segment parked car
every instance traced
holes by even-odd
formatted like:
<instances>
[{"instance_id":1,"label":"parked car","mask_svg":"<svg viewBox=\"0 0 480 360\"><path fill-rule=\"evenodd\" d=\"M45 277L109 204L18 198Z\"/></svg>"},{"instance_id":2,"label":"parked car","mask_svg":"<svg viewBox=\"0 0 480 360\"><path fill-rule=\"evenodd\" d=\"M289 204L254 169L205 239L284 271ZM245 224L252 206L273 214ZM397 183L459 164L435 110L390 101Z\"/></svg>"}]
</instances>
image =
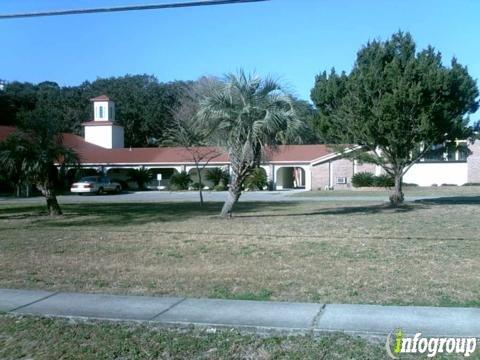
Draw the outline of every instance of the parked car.
<instances>
[{"instance_id":1,"label":"parked car","mask_svg":"<svg viewBox=\"0 0 480 360\"><path fill-rule=\"evenodd\" d=\"M86 193L91 193L102 194L110 192L111 193L120 193L122 189L121 184L117 182L112 181L109 177L103 176L89 176L81 178L78 182L73 183L70 189L72 193L77 193L80 195Z\"/></svg>"}]
</instances>

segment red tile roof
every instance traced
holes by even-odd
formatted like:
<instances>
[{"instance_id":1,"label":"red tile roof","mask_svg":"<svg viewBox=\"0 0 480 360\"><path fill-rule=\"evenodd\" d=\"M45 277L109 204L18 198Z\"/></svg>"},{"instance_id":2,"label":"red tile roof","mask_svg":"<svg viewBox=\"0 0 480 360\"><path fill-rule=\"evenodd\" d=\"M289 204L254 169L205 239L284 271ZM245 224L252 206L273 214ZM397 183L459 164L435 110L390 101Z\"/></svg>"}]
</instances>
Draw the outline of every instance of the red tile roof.
<instances>
[{"instance_id":1,"label":"red tile roof","mask_svg":"<svg viewBox=\"0 0 480 360\"><path fill-rule=\"evenodd\" d=\"M110 98L109 97L105 95L103 95L93 98L91 98L90 101L110 101Z\"/></svg>"},{"instance_id":2,"label":"red tile roof","mask_svg":"<svg viewBox=\"0 0 480 360\"><path fill-rule=\"evenodd\" d=\"M0 124L0 141L4 139L9 135L15 131L15 127L5 126L1 126Z\"/></svg>"},{"instance_id":3,"label":"red tile roof","mask_svg":"<svg viewBox=\"0 0 480 360\"><path fill-rule=\"evenodd\" d=\"M277 147L277 148L267 152L266 157L270 162L310 162L314 160L334 152L328 145L315 144L313 145L282 145Z\"/></svg>"},{"instance_id":4,"label":"red tile roof","mask_svg":"<svg viewBox=\"0 0 480 360\"><path fill-rule=\"evenodd\" d=\"M136 148L106 149L96 145L86 142L82 137L72 134L64 133L61 141L66 145L74 149L78 153L82 163L92 164L178 164L193 163L192 155L185 148L177 147L143 148ZM268 151L266 155L267 162L276 163L308 163L314 160L335 152L326 145L282 145L273 150ZM228 155L224 150L211 147L205 147L198 151L210 152L215 151L219 154L209 162L213 163L228 164ZM0 142L16 129L12 127L0 126Z\"/></svg>"}]
</instances>

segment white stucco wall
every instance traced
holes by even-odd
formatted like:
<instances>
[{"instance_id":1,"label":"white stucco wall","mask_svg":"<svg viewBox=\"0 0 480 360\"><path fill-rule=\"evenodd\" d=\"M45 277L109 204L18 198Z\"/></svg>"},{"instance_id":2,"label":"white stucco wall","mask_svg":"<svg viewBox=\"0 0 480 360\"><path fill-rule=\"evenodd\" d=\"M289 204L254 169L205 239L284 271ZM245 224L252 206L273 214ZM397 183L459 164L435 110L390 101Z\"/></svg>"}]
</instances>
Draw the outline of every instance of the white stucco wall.
<instances>
[{"instance_id":1,"label":"white stucco wall","mask_svg":"<svg viewBox=\"0 0 480 360\"><path fill-rule=\"evenodd\" d=\"M103 125L99 126L95 125L85 125L85 141L108 149L115 148L124 148L124 128L110 125Z\"/></svg>"},{"instance_id":2,"label":"white stucco wall","mask_svg":"<svg viewBox=\"0 0 480 360\"><path fill-rule=\"evenodd\" d=\"M437 163L418 163L412 166L402 179L406 183L412 183L417 184L420 186L430 186L433 184L441 185L442 184L451 184L462 185L468 182L468 166L466 162L441 162Z\"/></svg>"},{"instance_id":3,"label":"white stucco wall","mask_svg":"<svg viewBox=\"0 0 480 360\"><path fill-rule=\"evenodd\" d=\"M124 128L120 126L112 126L112 148L124 148Z\"/></svg>"},{"instance_id":4,"label":"white stucco wall","mask_svg":"<svg viewBox=\"0 0 480 360\"><path fill-rule=\"evenodd\" d=\"M95 101L94 104L94 121L111 121L115 120L115 110L114 103L111 101ZM100 112L100 107L104 108L103 109L103 113L101 115Z\"/></svg>"}]
</instances>

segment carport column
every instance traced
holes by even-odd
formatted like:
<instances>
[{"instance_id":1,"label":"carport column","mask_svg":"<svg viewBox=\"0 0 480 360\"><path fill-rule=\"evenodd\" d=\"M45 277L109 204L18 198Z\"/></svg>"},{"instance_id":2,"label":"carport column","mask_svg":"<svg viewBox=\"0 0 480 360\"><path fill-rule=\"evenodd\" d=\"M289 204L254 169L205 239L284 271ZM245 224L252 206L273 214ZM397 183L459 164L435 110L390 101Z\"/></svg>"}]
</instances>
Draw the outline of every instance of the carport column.
<instances>
[{"instance_id":1,"label":"carport column","mask_svg":"<svg viewBox=\"0 0 480 360\"><path fill-rule=\"evenodd\" d=\"M305 173L305 190L309 191L312 190L312 181L311 166L305 166L304 168L303 166Z\"/></svg>"},{"instance_id":2,"label":"carport column","mask_svg":"<svg viewBox=\"0 0 480 360\"><path fill-rule=\"evenodd\" d=\"M270 165L270 170L272 185L272 190L276 190L277 188L277 183L276 185L277 180L276 175L276 169L275 165Z\"/></svg>"},{"instance_id":3,"label":"carport column","mask_svg":"<svg viewBox=\"0 0 480 360\"><path fill-rule=\"evenodd\" d=\"M267 181L270 185L271 182L273 185L272 165L260 165L260 168L264 169L267 176ZM268 189L271 190L273 189L269 187Z\"/></svg>"},{"instance_id":4,"label":"carport column","mask_svg":"<svg viewBox=\"0 0 480 360\"><path fill-rule=\"evenodd\" d=\"M333 188L334 184L334 177L333 162L331 159L328 164L329 164L329 188Z\"/></svg>"},{"instance_id":5,"label":"carport column","mask_svg":"<svg viewBox=\"0 0 480 360\"><path fill-rule=\"evenodd\" d=\"M196 171L196 167L194 166L185 166L185 170L188 174L192 169L195 169Z\"/></svg>"}]
</instances>

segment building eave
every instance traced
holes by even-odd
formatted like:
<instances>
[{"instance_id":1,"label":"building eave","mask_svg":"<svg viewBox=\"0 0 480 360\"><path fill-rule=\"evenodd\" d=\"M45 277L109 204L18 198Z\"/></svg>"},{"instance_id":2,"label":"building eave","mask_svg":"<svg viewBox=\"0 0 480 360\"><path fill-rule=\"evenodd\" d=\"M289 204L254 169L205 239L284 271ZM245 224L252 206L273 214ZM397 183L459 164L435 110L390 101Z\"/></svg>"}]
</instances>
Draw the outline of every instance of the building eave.
<instances>
[{"instance_id":1,"label":"building eave","mask_svg":"<svg viewBox=\"0 0 480 360\"><path fill-rule=\"evenodd\" d=\"M342 156L345 154L358 150L362 148L362 146L358 145L357 146L346 148L341 152L336 152L329 154L326 155L313 160L310 163L310 165L315 166L330 160L332 160Z\"/></svg>"}]
</instances>

